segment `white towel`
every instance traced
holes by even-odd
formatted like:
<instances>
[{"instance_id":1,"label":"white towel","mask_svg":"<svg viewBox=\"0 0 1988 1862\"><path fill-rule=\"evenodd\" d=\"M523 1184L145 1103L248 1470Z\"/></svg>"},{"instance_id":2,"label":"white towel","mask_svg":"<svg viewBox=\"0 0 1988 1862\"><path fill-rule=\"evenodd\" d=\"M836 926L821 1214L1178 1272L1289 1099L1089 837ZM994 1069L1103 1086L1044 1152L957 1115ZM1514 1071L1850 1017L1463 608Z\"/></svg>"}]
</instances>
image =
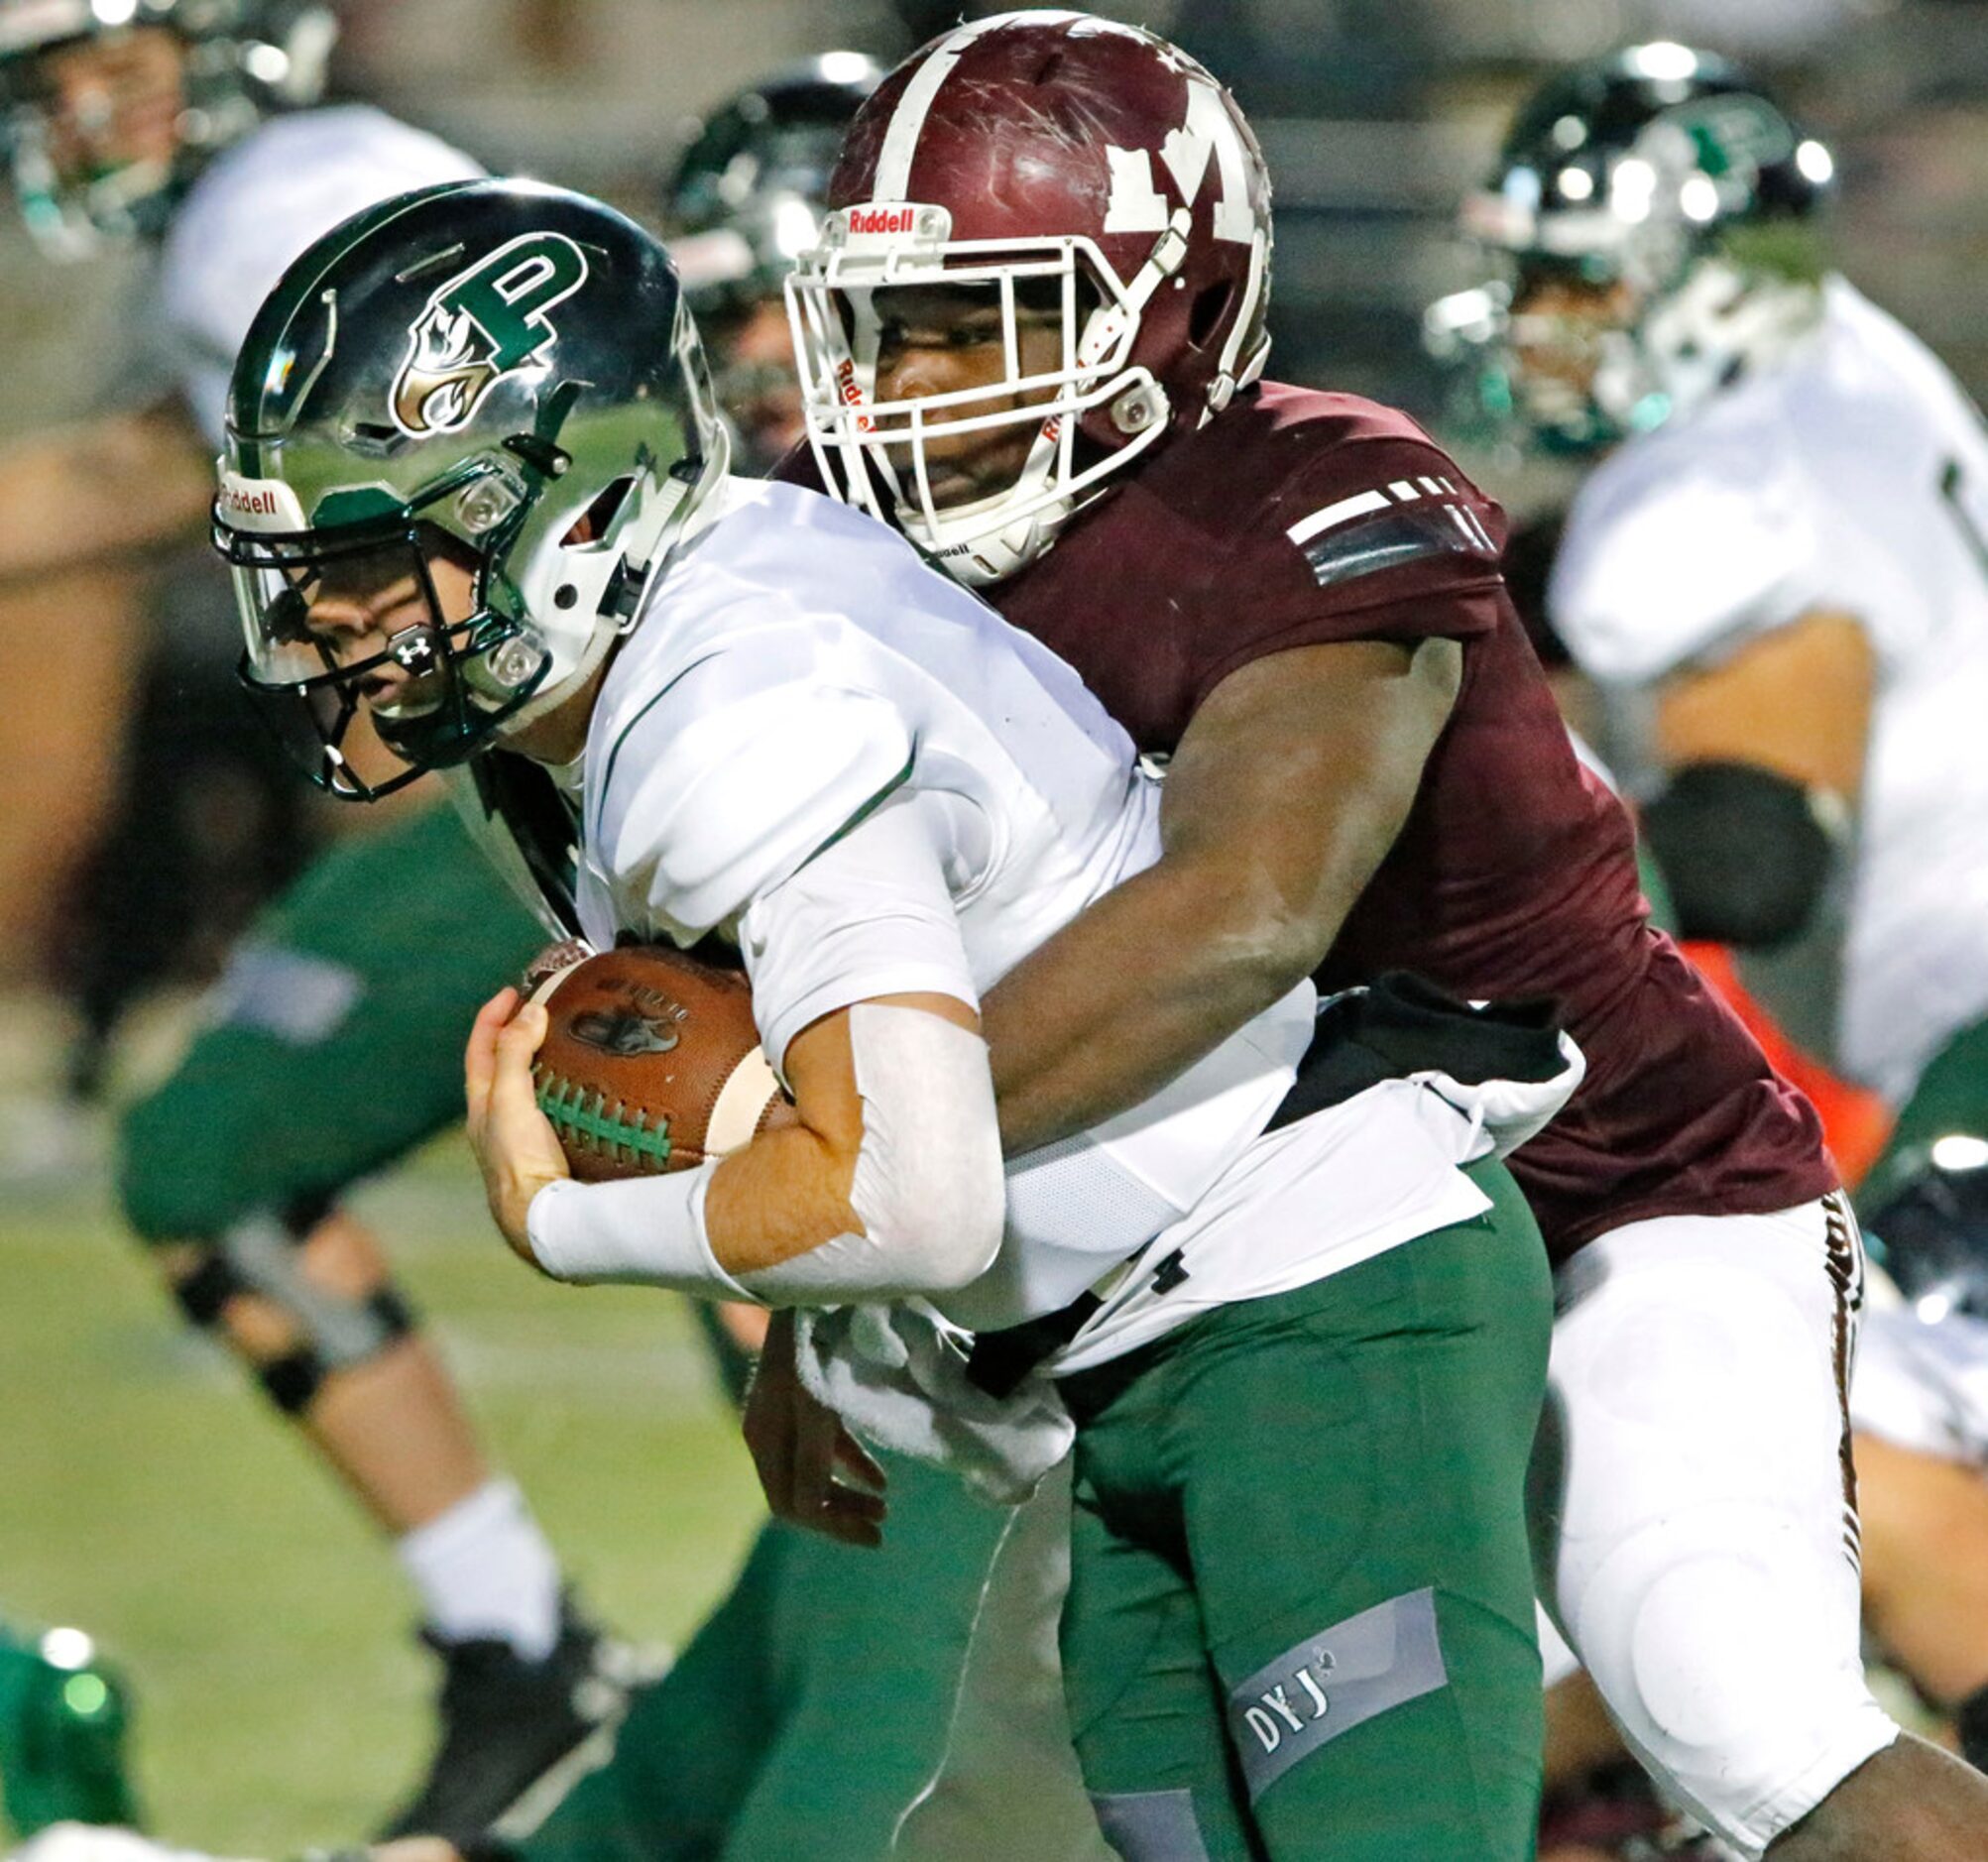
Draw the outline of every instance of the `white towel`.
<instances>
[{"instance_id":1,"label":"white towel","mask_svg":"<svg viewBox=\"0 0 1988 1862\"><path fill-rule=\"evenodd\" d=\"M1069 1450L1075 1429L1051 1380L1037 1372L1006 1398L994 1398L968 1380L965 1355L972 1338L921 1301L796 1311L796 1364L806 1388L857 1433L877 1446L949 1468L983 1497L1001 1505L1020 1504Z\"/></svg>"}]
</instances>

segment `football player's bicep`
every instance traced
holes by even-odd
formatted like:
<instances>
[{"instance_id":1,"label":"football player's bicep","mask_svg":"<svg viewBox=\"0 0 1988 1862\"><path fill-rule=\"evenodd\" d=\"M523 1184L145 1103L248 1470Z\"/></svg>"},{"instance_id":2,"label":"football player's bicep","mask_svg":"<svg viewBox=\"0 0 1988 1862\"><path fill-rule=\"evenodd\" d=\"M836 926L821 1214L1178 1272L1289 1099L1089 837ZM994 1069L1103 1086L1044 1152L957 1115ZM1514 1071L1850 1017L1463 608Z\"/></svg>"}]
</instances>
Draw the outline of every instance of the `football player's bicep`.
<instances>
[{"instance_id":1,"label":"football player's bicep","mask_svg":"<svg viewBox=\"0 0 1988 1862\"><path fill-rule=\"evenodd\" d=\"M1461 684L1463 648L1452 639L1432 638L1418 641L1356 640L1299 647L1251 662L1223 680L1197 711L1169 767L1161 814L1166 863L1219 869L1229 897L1311 955L1313 968L1395 840L1412 806L1428 756L1446 724Z\"/></svg>"},{"instance_id":2,"label":"football player's bicep","mask_svg":"<svg viewBox=\"0 0 1988 1862\"><path fill-rule=\"evenodd\" d=\"M1876 675L1874 655L1865 629L1847 614L1815 611L1749 642L1712 664L1688 668L1671 676L1658 690L1655 725L1657 753L1665 767L1674 771L1694 763L1747 762L1782 776L1808 790L1821 789L1848 803L1860 789Z\"/></svg>"}]
</instances>

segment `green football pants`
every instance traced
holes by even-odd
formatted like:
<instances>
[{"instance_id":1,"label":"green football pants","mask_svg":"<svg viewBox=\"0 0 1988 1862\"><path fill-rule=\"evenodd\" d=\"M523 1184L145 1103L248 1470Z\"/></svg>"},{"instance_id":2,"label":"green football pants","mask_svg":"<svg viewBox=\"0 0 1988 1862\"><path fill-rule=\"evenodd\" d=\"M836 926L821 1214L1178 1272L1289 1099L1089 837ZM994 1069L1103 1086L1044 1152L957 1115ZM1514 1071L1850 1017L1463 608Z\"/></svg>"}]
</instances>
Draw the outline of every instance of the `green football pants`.
<instances>
[{"instance_id":1,"label":"green football pants","mask_svg":"<svg viewBox=\"0 0 1988 1862\"><path fill-rule=\"evenodd\" d=\"M1513 1862L1533 1854L1544 1727L1523 1485L1545 1387L1552 1296L1546 1257L1529 1210L1500 1165L1471 1172L1495 1208L1299 1290L1221 1308L1153 1344L1062 1383L1078 1427L1071 1588L1062 1628L1065 1681L1080 1762L1106 1833L1127 1862Z\"/></svg>"},{"instance_id":2,"label":"green football pants","mask_svg":"<svg viewBox=\"0 0 1988 1862\"><path fill-rule=\"evenodd\" d=\"M332 847L253 925L214 994L214 1014L168 1082L129 1110L123 1125L119 1180L128 1221L151 1242L214 1238L250 1216L320 1205L463 1116L462 1052L475 1011L548 941L545 931L507 887L450 807L440 804Z\"/></svg>"},{"instance_id":3,"label":"green football pants","mask_svg":"<svg viewBox=\"0 0 1988 1862\"><path fill-rule=\"evenodd\" d=\"M888 1456L890 1514L882 1550L866 1553L775 1522L763 1529L733 1591L664 1678L637 1698L606 1766L581 1781L533 1832L502 1831L507 1849L528 1862L875 1862L890 1854L895 1828L941 1768L977 1611L1010 1513L977 1500L952 1475L900 1456Z\"/></svg>"}]
</instances>

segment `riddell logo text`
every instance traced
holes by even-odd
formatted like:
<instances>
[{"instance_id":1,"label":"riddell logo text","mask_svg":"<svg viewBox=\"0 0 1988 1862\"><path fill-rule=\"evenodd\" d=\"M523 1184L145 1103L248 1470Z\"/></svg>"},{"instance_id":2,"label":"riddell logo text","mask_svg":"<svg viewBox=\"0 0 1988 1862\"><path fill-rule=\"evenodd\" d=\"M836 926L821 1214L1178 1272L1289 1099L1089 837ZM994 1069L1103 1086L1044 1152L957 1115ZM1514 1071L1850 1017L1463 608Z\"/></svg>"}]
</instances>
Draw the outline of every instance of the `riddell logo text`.
<instances>
[{"instance_id":1,"label":"riddell logo text","mask_svg":"<svg viewBox=\"0 0 1988 1862\"><path fill-rule=\"evenodd\" d=\"M863 390L856 380L853 362L845 358L838 364L835 374L838 394L846 406L860 409L864 402ZM874 421L867 415L859 412L857 418L858 429L865 432L874 431Z\"/></svg>"},{"instance_id":2,"label":"riddell logo text","mask_svg":"<svg viewBox=\"0 0 1988 1862\"><path fill-rule=\"evenodd\" d=\"M231 485L224 485L221 492L221 502L230 515L272 517L280 515L275 492L267 488L253 493L246 493Z\"/></svg>"},{"instance_id":3,"label":"riddell logo text","mask_svg":"<svg viewBox=\"0 0 1988 1862\"><path fill-rule=\"evenodd\" d=\"M912 232L915 217L913 208L908 205L868 208L856 207L851 209L848 221L848 231L855 235L897 234Z\"/></svg>"}]
</instances>

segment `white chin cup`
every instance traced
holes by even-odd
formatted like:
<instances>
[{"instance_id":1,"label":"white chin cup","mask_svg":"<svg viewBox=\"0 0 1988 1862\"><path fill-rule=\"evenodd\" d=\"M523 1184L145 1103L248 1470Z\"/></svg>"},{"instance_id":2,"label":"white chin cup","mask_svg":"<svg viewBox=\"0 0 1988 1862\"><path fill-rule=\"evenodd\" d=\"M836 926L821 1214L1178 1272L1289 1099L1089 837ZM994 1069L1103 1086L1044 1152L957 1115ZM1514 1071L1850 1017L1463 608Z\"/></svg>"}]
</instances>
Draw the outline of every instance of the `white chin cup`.
<instances>
[{"instance_id":1,"label":"white chin cup","mask_svg":"<svg viewBox=\"0 0 1988 1862\"><path fill-rule=\"evenodd\" d=\"M1018 571L1047 550L1074 509L1074 500L1062 499L993 530L986 527L986 520L1012 501L1012 493L1003 493L940 515L938 525L929 524L916 505L900 504L897 509L899 524L907 538L955 580L969 587L988 587Z\"/></svg>"},{"instance_id":2,"label":"white chin cup","mask_svg":"<svg viewBox=\"0 0 1988 1862\"><path fill-rule=\"evenodd\" d=\"M836 1306L957 1291L987 1271L999 1251L1004 1216L1004 1183L988 1050L982 1038L925 1010L865 1002L851 1008L849 1021L857 1087L862 1103L864 1132L849 1197L863 1232L846 1232L786 1261L738 1276L750 1295L769 1305Z\"/></svg>"}]
</instances>

